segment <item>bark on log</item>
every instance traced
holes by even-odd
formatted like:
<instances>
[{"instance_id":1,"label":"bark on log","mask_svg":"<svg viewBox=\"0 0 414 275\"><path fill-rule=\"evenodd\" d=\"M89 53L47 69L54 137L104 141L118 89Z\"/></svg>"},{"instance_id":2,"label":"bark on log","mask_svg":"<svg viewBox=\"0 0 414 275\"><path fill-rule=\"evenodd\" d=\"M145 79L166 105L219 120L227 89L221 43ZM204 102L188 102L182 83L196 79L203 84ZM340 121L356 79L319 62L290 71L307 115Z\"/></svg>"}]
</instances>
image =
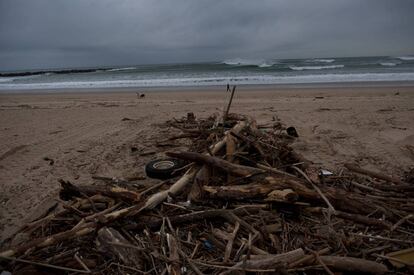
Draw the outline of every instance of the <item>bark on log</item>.
<instances>
[{"instance_id":1,"label":"bark on log","mask_svg":"<svg viewBox=\"0 0 414 275\"><path fill-rule=\"evenodd\" d=\"M335 270L349 272L358 273L381 274L388 272L388 270L386 266L382 264L367 260L363 259L350 257L328 256L320 256L320 258L326 265Z\"/></svg>"}]
</instances>

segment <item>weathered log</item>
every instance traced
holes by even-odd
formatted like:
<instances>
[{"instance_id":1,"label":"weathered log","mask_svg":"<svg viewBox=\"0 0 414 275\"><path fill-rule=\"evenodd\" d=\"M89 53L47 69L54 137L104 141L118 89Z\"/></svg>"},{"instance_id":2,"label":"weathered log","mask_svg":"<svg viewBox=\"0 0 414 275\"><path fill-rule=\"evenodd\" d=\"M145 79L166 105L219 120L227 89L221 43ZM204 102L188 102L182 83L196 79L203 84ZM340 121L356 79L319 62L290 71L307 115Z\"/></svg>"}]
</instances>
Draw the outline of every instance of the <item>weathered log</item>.
<instances>
[{"instance_id":1,"label":"weathered log","mask_svg":"<svg viewBox=\"0 0 414 275\"><path fill-rule=\"evenodd\" d=\"M239 199L258 198L266 196L269 193L274 190L292 189L296 193L297 193L300 199L318 203L324 202L323 199L318 192L307 187L303 181L299 178L295 179L289 176L281 176L277 177L267 177L268 184L264 184L256 183L244 185L222 186L204 186L203 190L207 192L210 198L227 199ZM326 197L338 210L358 214L369 214L376 210L378 210L384 214L389 218L395 218L392 212L389 211L380 205L377 205L371 201L367 201L364 197L356 193L350 192L336 188L328 187L321 187L322 192L324 193Z\"/></svg>"},{"instance_id":2,"label":"weathered log","mask_svg":"<svg viewBox=\"0 0 414 275\"><path fill-rule=\"evenodd\" d=\"M116 230L112 228L104 227L98 231L96 241L97 249L103 253L107 253L111 256L114 256L122 261L125 265L134 267L140 270L144 267L142 251L133 245L127 240Z\"/></svg>"},{"instance_id":3,"label":"weathered log","mask_svg":"<svg viewBox=\"0 0 414 275\"><path fill-rule=\"evenodd\" d=\"M221 169L231 174L238 176L247 176L258 173L262 173L263 170L256 168L232 163L217 157L209 156L201 154L194 152L184 152L178 151L176 152L167 152L166 155L168 156L186 160L199 163L213 166Z\"/></svg>"},{"instance_id":4,"label":"weathered log","mask_svg":"<svg viewBox=\"0 0 414 275\"><path fill-rule=\"evenodd\" d=\"M362 174L379 179L386 180L384 181L392 182L398 184L404 184L400 179L386 175L383 174L378 172L365 169L364 169L353 164L350 164L348 163L343 165L351 171Z\"/></svg>"},{"instance_id":5,"label":"weathered log","mask_svg":"<svg viewBox=\"0 0 414 275\"><path fill-rule=\"evenodd\" d=\"M203 189L208 195L211 198L234 200L239 200L257 198L265 197L269 193L274 190L276 187L269 184L252 183L254 184L239 185L221 186L202 186Z\"/></svg>"},{"instance_id":6,"label":"weathered log","mask_svg":"<svg viewBox=\"0 0 414 275\"><path fill-rule=\"evenodd\" d=\"M105 186L97 186L79 185L75 185L67 181L60 179L59 181L62 188L60 192L60 196L68 197L77 196L75 197L92 196L98 194L102 194L102 195L123 200L132 201L138 201L140 198L140 194L136 192L123 188L119 187Z\"/></svg>"},{"instance_id":7,"label":"weathered log","mask_svg":"<svg viewBox=\"0 0 414 275\"><path fill-rule=\"evenodd\" d=\"M326 264L326 265L335 270L341 271L358 273L375 274L383 274L388 272L388 268L384 265L376 262L358 258L350 257L328 256L319 256L320 260Z\"/></svg>"}]
</instances>

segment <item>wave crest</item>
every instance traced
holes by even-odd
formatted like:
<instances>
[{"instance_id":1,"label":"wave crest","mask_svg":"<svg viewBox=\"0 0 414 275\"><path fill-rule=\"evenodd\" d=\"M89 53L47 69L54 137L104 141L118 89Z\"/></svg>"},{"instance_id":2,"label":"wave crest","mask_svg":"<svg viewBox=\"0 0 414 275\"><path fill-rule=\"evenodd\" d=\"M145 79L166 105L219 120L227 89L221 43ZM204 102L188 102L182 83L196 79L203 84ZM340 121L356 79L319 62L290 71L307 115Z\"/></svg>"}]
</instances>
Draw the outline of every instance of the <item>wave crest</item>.
<instances>
[{"instance_id":1,"label":"wave crest","mask_svg":"<svg viewBox=\"0 0 414 275\"><path fill-rule=\"evenodd\" d=\"M396 58L398 58L398 59L406 61L414 60L414 56L401 56Z\"/></svg>"},{"instance_id":2,"label":"wave crest","mask_svg":"<svg viewBox=\"0 0 414 275\"><path fill-rule=\"evenodd\" d=\"M306 61L311 62L326 63L331 63L335 61L335 59L311 59Z\"/></svg>"},{"instance_id":3,"label":"wave crest","mask_svg":"<svg viewBox=\"0 0 414 275\"><path fill-rule=\"evenodd\" d=\"M383 62L379 63L380 65L385 66L396 66L397 64L396 63L388 62Z\"/></svg>"},{"instance_id":4,"label":"wave crest","mask_svg":"<svg viewBox=\"0 0 414 275\"><path fill-rule=\"evenodd\" d=\"M109 72L120 71L133 70L137 68L135 67L127 67L123 68L117 68L106 70Z\"/></svg>"},{"instance_id":5,"label":"wave crest","mask_svg":"<svg viewBox=\"0 0 414 275\"><path fill-rule=\"evenodd\" d=\"M302 67L296 66L289 66L290 69L298 71L307 70L314 70L331 69L342 68L345 66L343 65L328 65L326 66L300 66Z\"/></svg>"},{"instance_id":6,"label":"wave crest","mask_svg":"<svg viewBox=\"0 0 414 275\"><path fill-rule=\"evenodd\" d=\"M233 66L256 66L261 68L265 68L273 66L276 63L269 62L262 59L247 59L235 58L237 59L232 59L223 61L222 64Z\"/></svg>"}]
</instances>

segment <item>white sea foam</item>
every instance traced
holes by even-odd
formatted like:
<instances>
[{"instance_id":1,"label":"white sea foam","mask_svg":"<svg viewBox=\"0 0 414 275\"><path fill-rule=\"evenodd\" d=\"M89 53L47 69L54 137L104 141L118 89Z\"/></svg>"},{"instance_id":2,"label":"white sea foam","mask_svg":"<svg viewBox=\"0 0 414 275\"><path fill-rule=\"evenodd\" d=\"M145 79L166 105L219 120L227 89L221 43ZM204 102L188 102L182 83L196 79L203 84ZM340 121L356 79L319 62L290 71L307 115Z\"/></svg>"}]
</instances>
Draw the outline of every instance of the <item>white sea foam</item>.
<instances>
[{"instance_id":1,"label":"white sea foam","mask_svg":"<svg viewBox=\"0 0 414 275\"><path fill-rule=\"evenodd\" d=\"M236 66L255 66L263 68L268 67L270 67L274 65L274 63L260 59L247 59L235 58L237 59L232 59L223 61L222 63L227 65Z\"/></svg>"},{"instance_id":2,"label":"white sea foam","mask_svg":"<svg viewBox=\"0 0 414 275\"><path fill-rule=\"evenodd\" d=\"M290 69L299 71L306 70L316 70L329 69L342 68L345 66L343 65L327 65L325 66L300 66L302 67L296 66L289 66Z\"/></svg>"},{"instance_id":3,"label":"white sea foam","mask_svg":"<svg viewBox=\"0 0 414 275\"><path fill-rule=\"evenodd\" d=\"M187 78L174 78L134 80L121 80L89 81L75 81L55 82L33 83L0 83L0 91L20 90L41 89L53 89L76 88L88 89L89 88L108 88L147 87L190 86L200 86L223 85L228 83L241 84L295 84L318 83L358 82L389 81L414 81L414 73L365 73L361 74L319 74L307 75L285 76L275 76L271 75L261 76L254 76L250 75L233 77L209 77Z\"/></svg>"},{"instance_id":4,"label":"white sea foam","mask_svg":"<svg viewBox=\"0 0 414 275\"><path fill-rule=\"evenodd\" d=\"M0 83L8 82L12 82L18 80L22 80L38 78L45 75L49 75L47 74L40 74L36 75L31 75L23 76L7 77L0 77Z\"/></svg>"},{"instance_id":5,"label":"white sea foam","mask_svg":"<svg viewBox=\"0 0 414 275\"><path fill-rule=\"evenodd\" d=\"M109 72L120 71L133 70L137 68L135 67L126 67L124 68L118 68L106 70Z\"/></svg>"},{"instance_id":6,"label":"white sea foam","mask_svg":"<svg viewBox=\"0 0 414 275\"><path fill-rule=\"evenodd\" d=\"M388 62L383 62L379 63L380 65L385 66L396 66L397 64L396 63Z\"/></svg>"},{"instance_id":7,"label":"white sea foam","mask_svg":"<svg viewBox=\"0 0 414 275\"><path fill-rule=\"evenodd\" d=\"M259 65L258 66L258 67L263 68L271 67L275 64L269 64L265 62Z\"/></svg>"},{"instance_id":8,"label":"white sea foam","mask_svg":"<svg viewBox=\"0 0 414 275\"><path fill-rule=\"evenodd\" d=\"M14 78L12 77L0 77L0 83L5 82L9 82L13 81Z\"/></svg>"},{"instance_id":9,"label":"white sea foam","mask_svg":"<svg viewBox=\"0 0 414 275\"><path fill-rule=\"evenodd\" d=\"M335 59L313 59L309 60L306 61L310 62L316 62L327 63L331 63L335 61Z\"/></svg>"},{"instance_id":10,"label":"white sea foam","mask_svg":"<svg viewBox=\"0 0 414 275\"><path fill-rule=\"evenodd\" d=\"M398 58L398 59L406 61L414 60L414 56L401 56L396 58Z\"/></svg>"}]
</instances>

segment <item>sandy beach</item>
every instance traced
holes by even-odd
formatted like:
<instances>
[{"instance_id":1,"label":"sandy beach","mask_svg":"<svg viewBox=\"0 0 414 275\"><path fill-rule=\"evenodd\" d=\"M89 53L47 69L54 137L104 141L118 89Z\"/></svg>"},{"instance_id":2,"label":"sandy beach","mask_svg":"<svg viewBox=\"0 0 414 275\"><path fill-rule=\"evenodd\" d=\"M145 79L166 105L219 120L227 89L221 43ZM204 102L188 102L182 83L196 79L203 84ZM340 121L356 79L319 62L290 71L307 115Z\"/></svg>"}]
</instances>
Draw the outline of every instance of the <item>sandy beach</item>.
<instances>
[{"instance_id":1,"label":"sandy beach","mask_svg":"<svg viewBox=\"0 0 414 275\"><path fill-rule=\"evenodd\" d=\"M0 187L0 231L2 240L8 237L27 221L33 219L39 211L37 207L47 207L54 200L59 189L58 179L62 178L77 183L91 183L91 175L122 178L130 178L145 175L143 167L150 160L162 156L168 148L156 146L156 142L166 138L171 130L158 125L167 120L184 116L189 112L194 112L197 117L204 117L216 112L222 112L229 95L222 89L204 89L200 90L187 89L183 92L172 90L147 92L145 98L137 98L134 90L126 91L107 90L103 93L70 91L63 93L0 94ZM345 162L355 162L363 167L380 170L391 175L400 175L414 166L414 86L388 85L387 86L294 88L269 86L259 87L244 87L237 90L231 111L253 115L259 123L267 123L279 119L284 125L296 127L299 135L293 146L306 157L319 166L334 171L341 171ZM146 155L150 150L156 153Z\"/></svg>"}]
</instances>

